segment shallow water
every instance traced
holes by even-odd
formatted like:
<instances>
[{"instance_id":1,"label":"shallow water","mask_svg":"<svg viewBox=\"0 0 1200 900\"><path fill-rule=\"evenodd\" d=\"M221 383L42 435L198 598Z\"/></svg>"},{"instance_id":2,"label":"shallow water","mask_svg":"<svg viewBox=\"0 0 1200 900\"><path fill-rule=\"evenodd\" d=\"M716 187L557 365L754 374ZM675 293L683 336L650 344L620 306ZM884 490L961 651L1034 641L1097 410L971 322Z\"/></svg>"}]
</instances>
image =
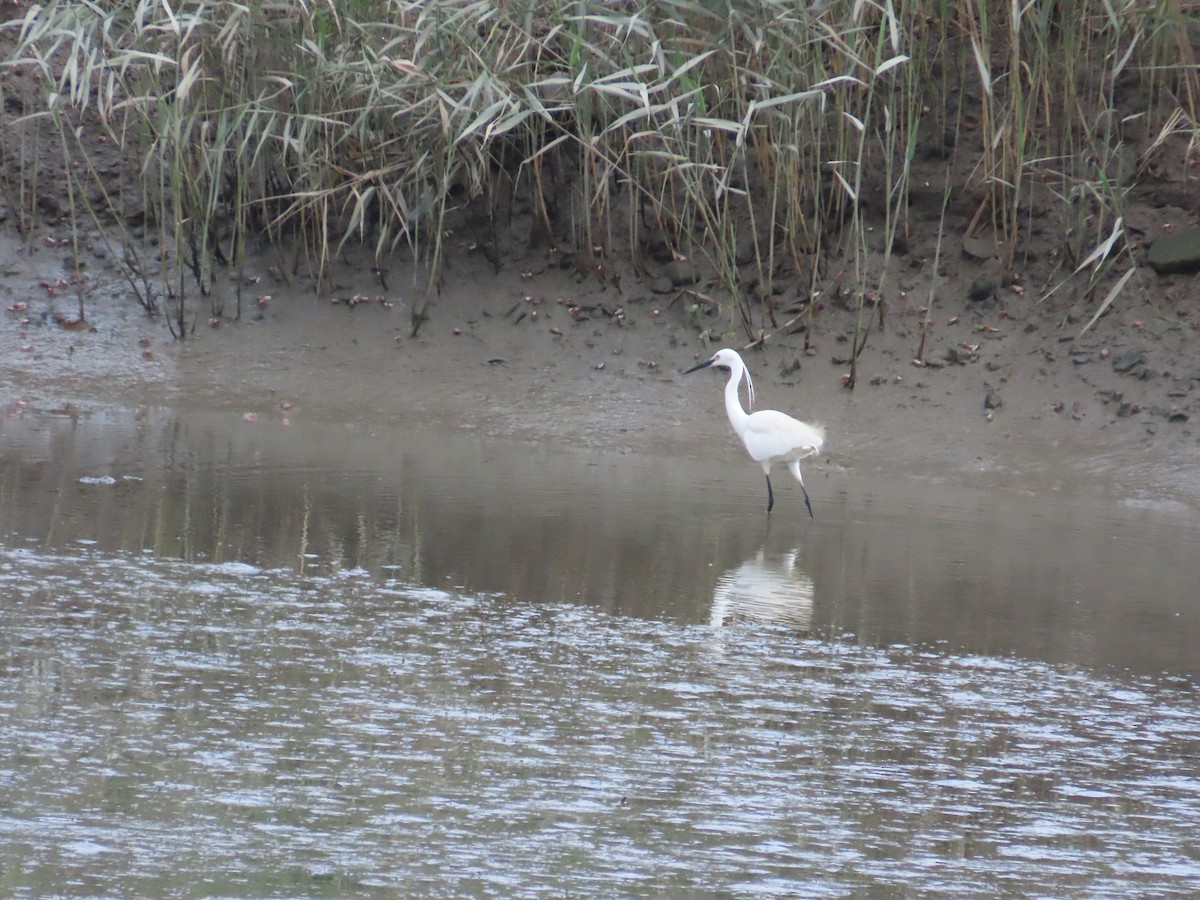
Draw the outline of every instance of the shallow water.
<instances>
[{"instance_id":1,"label":"shallow water","mask_svg":"<svg viewBox=\"0 0 1200 900\"><path fill-rule=\"evenodd\" d=\"M818 519L808 523L798 491L780 476L774 520L767 528L760 473L733 454L682 460L562 453L427 434L381 434L150 412L81 416L13 415L0 425L0 891L6 894L342 894L376 888L428 894L909 894L1192 895L1200 890L1200 697L1200 516L1186 507L1147 507L1108 498L956 488L929 482L857 478L811 465L807 479Z\"/></svg>"}]
</instances>

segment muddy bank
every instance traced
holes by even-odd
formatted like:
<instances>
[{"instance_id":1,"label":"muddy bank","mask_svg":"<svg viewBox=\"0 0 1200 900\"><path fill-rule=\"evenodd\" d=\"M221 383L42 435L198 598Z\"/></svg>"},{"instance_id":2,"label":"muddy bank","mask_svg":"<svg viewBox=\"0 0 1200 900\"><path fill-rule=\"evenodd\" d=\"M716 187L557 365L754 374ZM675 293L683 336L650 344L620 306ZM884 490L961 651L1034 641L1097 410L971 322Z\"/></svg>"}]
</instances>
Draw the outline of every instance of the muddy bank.
<instances>
[{"instance_id":1,"label":"muddy bank","mask_svg":"<svg viewBox=\"0 0 1200 900\"><path fill-rule=\"evenodd\" d=\"M822 221L819 249L777 247L747 219L737 231L736 272L723 272L750 296L769 280L769 314L756 299L745 328L730 290L703 256L662 261L682 248L709 246L699 233L657 249L629 234L605 234L602 247L578 247L581 232L568 214L541 221L518 185L502 218L467 194L444 225L445 263L434 295L406 249L377 259L365 245L348 244L317 286L287 248L256 247L235 285L230 269L216 264L212 295L202 297L191 274L155 245L136 167L90 111L80 112L80 134L102 187L88 202L124 223L123 237L113 243L85 221L70 222L69 153L39 129L46 91L35 66L6 69L0 152L7 165L0 189L0 389L8 414L162 406L212 408L258 422L332 421L383 432L431 425L477 436L683 457L711 455L746 464L722 412L718 376L678 374L720 346L761 345L746 353L761 407L778 408L828 427L828 455L808 467L951 479L1029 490L1099 490L1152 503L1200 503L1200 457L1195 426L1200 367L1195 290L1194 156L1187 131L1152 128L1145 85L1129 82L1103 117L1119 116L1122 127L1108 134L1121 212L1061 190L1046 172L1031 170L1021 192L1019 244L1006 246L982 182L974 112L955 143L923 117L900 211L882 209L880 173L866 173L854 236L843 221ZM163 310L184 290L186 340L174 340L165 316L148 317L123 273L133 267ZM853 391L846 388L857 327L870 328ZM549 180L554 208L573 209L570 178ZM1111 271L1099 271L1107 235ZM864 291L872 298L860 316L855 299ZM21 180L39 172L36 195Z\"/></svg>"},{"instance_id":2,"label":"muddy bank","mask_svg":"<svg viewBox=\"0 0 1200 900\"><path fill-rule=\"evenodd\" d=\"M531 250L508 259L499 273L481 256L464 252L452 258L415 338L411 336L414 303L426 306L409 263L393 259L385 290L365 253L334 263L331 281L317 290L303 278L280 280L270 251L255 256L243 286L243 317L234 320L234 286L227 275L216 285L227 313L211 318L197 302L188 340L173 341L162 319L145 316L97 240L85 255L84 280L74 285L60 232L50 227L35 240L25 239L8 223L0 241L5 315L0 330L0 383L8 416L48 410L90 415L110 407L168 406L219 409L252 421L333 421L375 431L435 426L474 435L631 453L744 459L720 407L720 376L706 372L682 378L680 372L719 346L747 343L728 315L677 290L656 295L652 281L625 272L619 287L579 278ZM982 266L962 256L943 268L923 367L914 365L928 285L902 275L879 325L877 309L854 391L844 387L856 314L832 297L820 303L809 334L780 332L745 356L755 378L759 407L782 409L829 428L828 455L808 468L856 469L1040 490L1087 491L1094 478L1120 495L1149 502L1200 502L1200 475L1192 415L1200 364L1194 329L1177 297L1189 284L1187 276L1142 275L1159 291L1156 304L1118 303L1082 336L1081 313L1056 296L1042 303L1012 302L999 287L980 302L969 298ZM717 285L705 278L694 290L720 300ZM87 326L76 322L81 295Z\"/></svg>"}]
</instances>

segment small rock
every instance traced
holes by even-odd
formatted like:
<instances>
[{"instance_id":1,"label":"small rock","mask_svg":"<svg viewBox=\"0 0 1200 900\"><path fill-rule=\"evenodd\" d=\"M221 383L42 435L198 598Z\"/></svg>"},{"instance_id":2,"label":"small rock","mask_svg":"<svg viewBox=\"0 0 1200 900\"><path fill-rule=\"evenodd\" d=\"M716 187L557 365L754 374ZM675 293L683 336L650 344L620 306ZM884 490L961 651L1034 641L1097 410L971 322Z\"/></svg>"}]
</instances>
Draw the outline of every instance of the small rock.
<instances>
[{"instance_id":1,"label":"small rock","mask_svg":"<svg viewBox=\"0 0 1200 900\"><path fill-rule=\"evenodd\" d=\"M995 285L989 278L977 278L972 282L968 295L970 300L976 302L981 302L989 299L995 294Z\"/></svg>"},{"instance_id":2,"label":"small rock","mask_svg":"<svg viewBox=\"0 0 1200 900\"><path fill-rule=\"evenodd\" d=\"M1159 405L1153 405L1147 410L1151 414L1159 417L1166 418L1169 422L1176 423L1188 422L1189 415L1174 404L1168 407Z\"/></svg>"},{"instance_id":3,"label":"small rock","mask_svg":"<svg viewBox=\"0 0 1200 900\"><path fill-rule=\"evenodd\" d=\"M1156 238L1147 253L1147 262L1158 275L1200 272L1200 228L1189 228Z\"/></svg>"},{"instance_id":4,"label":"small rock","mask_svg":"<svg viewBox=\"0 0 1200 900\"><path fill-rule=\"evenodd\" d=\"M1140 412L1140 407L1131 401L1122 401L1119 405L1116 414L1120 418L1128 417Z\"/></svg>"},{"instance_id":5,"label":"small rock","mask_svg":"<svg viewBox=\"0 0 1200 900\"><path fill-rule=\"evenodd\" d=\"M1129 373L1139 367L1144 367L1146 363L1146 352L1139 350L1128 350L1112 364L1115 371L1122 374Z\"/></svg>"},{"instance_id":6,"label":"small rock","mask_svg":"<svg viewBox=\"0 0 1200 900\"><path fill-rule=\"evenodd\" d=\"M675 291L675 285L671 278L663 276L654 280L650 285L651 292L655 294L669 294Z\"/></svg>"},{"instance_id":7,"label":"small rock","mask_svg":"<svg viewBox=\"0 0 1200 900\"><path fill-rule=\"evenodd\" d=\"M670 279L674 286L681 287L693 284L700 280L700 275L696 266L688 260L672 260L663 267L662 276Z\"/></svg>"},{"instance_id":8,"label":"small rock","mask_svg":"<svg viewBox=\"0 0 1200 900\"><path fill-rule=\"evenodd\" d=\"M985 261L999 256L999 251L996 241L987 239L968 237L963 237L962 242L962 251L964 256L977 261Z\"/></svg>"},{"instance_id":9,"label":"small rock","mask_svg":"<svg viewBox=\"0 0 1200 900\"><path fill-rule=\"evenodd\" d=\"M985 410L994 410L1003 407L1003 400L995 390L990 385L985 382L984 387L985 391L984 404Z\"/></svg>"},{"instance_id":10,"label":"small rock","mask_svg":"<svg viewBox=\"0 0 1200 900\"><path fill-rule=\"evenodd\" d=\"M49 192L39 192L37 196L36 204L39 210L52 219L57 219L62 213L62 209L58 199Z\"/></svg>"}]
</instances>

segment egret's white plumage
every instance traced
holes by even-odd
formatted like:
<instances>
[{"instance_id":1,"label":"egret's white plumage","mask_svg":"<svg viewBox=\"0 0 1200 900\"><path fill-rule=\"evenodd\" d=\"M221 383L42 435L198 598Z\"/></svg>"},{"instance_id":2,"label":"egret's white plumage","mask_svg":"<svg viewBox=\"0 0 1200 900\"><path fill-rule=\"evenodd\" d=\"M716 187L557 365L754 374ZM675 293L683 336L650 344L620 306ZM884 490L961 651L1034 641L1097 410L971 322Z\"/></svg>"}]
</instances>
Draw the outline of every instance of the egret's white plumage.
<instances>
[{"instance_id":1,"label":"egret's white plumage","mask_svg":"<svg viewBox=\"0 0 1200 900\"><path fill-rule=\"evenodd\" d=\"M747 382L749 404L753 406L754 394L752 381L743 361L735 350L721 349L709 359L689 369L685 374L709 367L729 369L730 374L724 393L726 410L732 426L743 442L752 459L760 463L766 477L768 489L768 514L773 507L774 502L770 479L771 466L776 462L785 463L792 474L800 483L809 513L813 517L811 503L804 484L799 464L800 460L820 453L826 436L822 428L802 422L781 412L770 410L747 413L742 407L739 395L739 385L744 375Z\"/></svg>"}]
</instances>

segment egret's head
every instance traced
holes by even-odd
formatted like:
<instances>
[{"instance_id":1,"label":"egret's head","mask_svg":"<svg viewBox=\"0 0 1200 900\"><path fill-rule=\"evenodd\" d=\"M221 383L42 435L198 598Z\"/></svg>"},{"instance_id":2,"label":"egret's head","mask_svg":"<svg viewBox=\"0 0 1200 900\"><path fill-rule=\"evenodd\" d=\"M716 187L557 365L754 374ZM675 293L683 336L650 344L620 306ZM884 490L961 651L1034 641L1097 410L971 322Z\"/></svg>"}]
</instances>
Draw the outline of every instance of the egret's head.
<instances>
[{"instance_id":1,"label":"egret's head","mask_svg":"<svg viewBox=\"0 0 1200 900\"><path fill-rule=\"evenodd\" d=\"M730 385L736 385L744 377L747 382L748 403L752 409L754 402L754 389L752 379L739 354L732 349L724 348L715 353L712 357L687 370L684 374L710 367L726 370L730 372Z\"/></svg>"},{"instance_id":2,"label":"egret's head","mask_svg":"<svg viewBox=\"0 0 1200 900\"><path fill-rule=\"evenodd\" d=\"M744 368L740 356L733 350L726 348L718 351L710 358L700 363L683 373L687 374L703 368L714 367L732 371L735 367Z\"/></svg>"}]
</instances>

